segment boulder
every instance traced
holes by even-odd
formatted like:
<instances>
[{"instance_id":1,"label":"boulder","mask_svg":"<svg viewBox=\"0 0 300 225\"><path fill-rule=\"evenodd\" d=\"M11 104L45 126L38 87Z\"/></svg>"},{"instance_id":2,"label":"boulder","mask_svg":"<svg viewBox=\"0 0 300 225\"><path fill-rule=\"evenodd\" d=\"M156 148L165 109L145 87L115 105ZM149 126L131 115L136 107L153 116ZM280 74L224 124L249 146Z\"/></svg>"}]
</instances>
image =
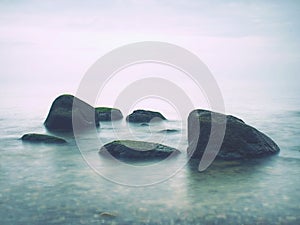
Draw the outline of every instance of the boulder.
<instances>
[{"instance_id":1,"label":"boulder","mask_svg":"<svg viewBox=\"0 0 300 225\"><path fill-rule=\"evenodd\" d=\"M108 121L121 120L123 117L122 113L119 109L106 107L97 107L96 110L97 114L98 112L99 120L102 121Z\"/></svg>"},{"instance_id":2,"label":"boulder","mask_svg":"<svg viewBox=\"0 0 300 225\"><path fill-rule=\"evenodd\" d=\"M217 119L222 117L226 120L226 126L225 135L219 152L216 157L220 159L239 159L260 158L278 153L280 150L274 141L266 135L253 127L247 124L242 120L236 117L230 115L226 115L206 110L197 109L190 113L188 119L188 154L193 158L201 158L207 145L211 131L211 126L213 123L217 127L221 122ZM213 121L211 114L214 114Z\"/></svg>"},{"instance_id":3,"label":"boulder","mask_svg":"<svg viewBox=\"0 0 300 225\"><path fill-rule=\"evenodd\" d=\"M26 134L21 137L21 140L27 142L38 143L55 144L60 144L67 143L66 140L63 139L55 136L45 135L46 134L28 133L30 134Z\"/></svg>"},{"instance_id":4,"label":"boulder","mask_svg":"<svg viewBox=\"0 0 300 225\"><path fill-rule=\"evenodd\" d=\"M180 151L174 148L167 146L155 143L149 142L136 141L126 140L117 140L119 141L114 141L109 143L105 145L100 149L99 153L104 155L110 153L113 157L117 158L132 159L145 159L143 160L152 159L157 159L155 158L161 159L166 158L172 154L177 155L181 152Z\"/></svg>"},{"instance_id":5,"label":"boulder","mask_svg":"<svg viewBox=\"0 0 300 225\"><path fill-rule=\"evenodd\" d=\"M95 109L95 108L81 100L71 95L61 95L54 100L51 107L48 115L44 123L44 124L48 130L56 130L69 131L73 131L73 125L72 114L74 113L75 118L74 122L78 125L75 127L84 128L96 126L99 127L99 118L98 114Z\"/></svg>"},{"instance_id":6,"label":"boulder","mask_svg":"<svg viewBox=\"0 0 300 225\"><path fill-rule=\"evenodd\" d=\"M149 123L151 120L151 122L158 121L166 120L166 119L161 113L153 111L145 110L135 110L135 111L126 117L126 119L128 122L139 123Z\"/></svg>"}]
</instances>

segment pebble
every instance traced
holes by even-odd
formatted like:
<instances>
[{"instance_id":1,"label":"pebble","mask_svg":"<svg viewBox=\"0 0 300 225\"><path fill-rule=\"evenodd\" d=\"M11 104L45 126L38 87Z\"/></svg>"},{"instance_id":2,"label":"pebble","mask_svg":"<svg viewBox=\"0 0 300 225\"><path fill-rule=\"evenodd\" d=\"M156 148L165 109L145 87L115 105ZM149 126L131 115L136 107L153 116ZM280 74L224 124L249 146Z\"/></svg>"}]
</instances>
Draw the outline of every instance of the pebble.
<instances>
[{"instance_id":1,"label":"pebble","mask_svg":"<svg viewBox=\"0 0 300 225\"><path fill-rule=\"evenodd\" d=\"M112 217L110 218L116 217L116 214L109 212L101 212L100 211L99 216L104 217Z\"/></svg>"}]
</instances>

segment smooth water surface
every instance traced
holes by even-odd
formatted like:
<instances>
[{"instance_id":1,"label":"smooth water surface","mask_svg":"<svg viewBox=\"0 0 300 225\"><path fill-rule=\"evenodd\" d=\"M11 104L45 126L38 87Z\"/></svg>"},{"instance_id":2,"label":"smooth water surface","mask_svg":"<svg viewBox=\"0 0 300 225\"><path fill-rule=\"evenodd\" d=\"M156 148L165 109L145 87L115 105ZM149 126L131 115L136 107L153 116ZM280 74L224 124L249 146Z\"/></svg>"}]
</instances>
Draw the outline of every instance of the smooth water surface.
<instances>
[{"instance_id":1,"label":"smooth water surface","mask_svg":"<svg viewBox=\"0 0 300 225\"><path fill-rule=\"evenodd\" d=\"M38 107L24 108L18 106L2 107L0 114L1 125L0 136L1 141L0 156L0 225L17 224L145 224L299 224L300 198L300 163L299 132L300 110L294 104L292 109L278 110L251 110L248 104L240 104L237 110L232 109L245 121L271 136L280 145L281 151L279 155L267 159L237 162L227 162L215 161L209 169L201 173L197 171L198 162L194 160L185 165L186 141L186 127L179 121L172 121L149 126L129 125L122 121L112 124L103 122L97 133L97 141L87 132L81 136L83 147L79 149L71 134L58 134L68 140L67 145L48 145L23 143L19 139L24 133L33 132L48 133L42 125L49 107L42 104ZM118 138L126 139L133 136L138 140L143 139L149 141L157 140L171 146L179 148L182 152L180 157L163 162L152 162L153 167L146 173L132 174L132 170L140 171L146 166L142 163L131 164L127 167L113 164L100 156L98 151L102 144ZM180 131L166 134L160 131L164 129L177 129ZM132 183L148 185L140 187L131 187ZM153 183L146 181L158 181Z\"/></svg>"}]
</instances>

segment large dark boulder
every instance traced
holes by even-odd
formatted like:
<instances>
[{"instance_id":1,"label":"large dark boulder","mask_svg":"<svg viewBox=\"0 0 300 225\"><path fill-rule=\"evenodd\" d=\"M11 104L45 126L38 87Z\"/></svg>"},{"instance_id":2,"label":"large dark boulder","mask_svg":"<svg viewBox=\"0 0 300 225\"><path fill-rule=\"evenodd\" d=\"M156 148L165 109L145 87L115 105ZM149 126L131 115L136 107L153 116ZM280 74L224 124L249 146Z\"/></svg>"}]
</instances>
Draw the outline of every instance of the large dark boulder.
<instances>
[{"instance_id":1,"label":"large dark boulder","mask_svg":"<svg viewBox=\"0 0 300 225\"><path fill-rule=\"evenodd\" d=\"M226 115L206 110L197 109L190 113L188 119L188 144L189 142L188 154L193 158L201 158L207 145L211 131L211 125L213 124L217 127L226 120L226 127L225 134L220 150L217 155L217 158L224 159L242 159L257 158L277 154L280 150L276 143L267 136L253 127L248 125L240 119L230 115ZM225 120L219 119L217 118L224 118ZM217 134L212 134L213 136Z\"/></svg>"},{"instance_id":2,"label":"large dark boulder","mask_svg":"<svg viewBox=\"0 0 300 225\"><path fill-rule=\"evenodd\" d=\"M95 126L99 126L99 118L98 114L95 109L95 108L81 100L71 95L61 95L54 100L51 107L48 115L44 123L47 129L52 130L73 131L73 123L71 122L76 122L76 127L81 128L86 128ZM74 116L74 121L72 120L72 116L73 112L75 117Z\"/></svg>"},{"instance_id":3,"label":"large dark boulder","mask_svg":"<svg viewBox=\"0 0 300 225\"><path fill-rule=\"evenodd\" d=\"M109 153L110 154L114 157L124 159L145 159L143 160L152 159L157 159L155 158L161 159L166 158L171 155L171 154L176 155L180 153L180 151L174 148L167 146L155 143L149 142L136 141L126 140L117 140L119 141L114 141L109 143L105 145L100 149L99 153L104 155Z\"/></svg>"},{"instance_id":4,"label":"large dark boulder","mask_svg":"<svg viewBox=\"0 0 300 225\"><path fill-rule=\"evenodd\" d=\"M22 141L34 143L38 143L53 144L61 144L66 143L66 140L63 139L55 136L46 135L44 134L30 133L28 134L24 134L21 138Z\"/></svg>"},{"instance_id":5,"label":"large dark boulder","mask_svg":"<svg viewBox=\"0 0 300 225\"><path fill-rule=\"evenodd\" d=\"M135 110L135 111L126 117L126 119L128 122L141 123L149 123L151 120L151 122L158 121L166 120L166 119L161 113L153 111L145 110Z\"/></svg>"},{"instance_id":6,"label":"large dark boulder","mask_svg":"<svg viewBox=\"0 0 300 225\"><path fill-rule=\"evenodd\" d=\"M97 114L98 112L99 120L102 121L108 121L121 120L123 117L122 113L119 109L106 107L97 107L96 110Z\"/></svg>"}]
</instances>

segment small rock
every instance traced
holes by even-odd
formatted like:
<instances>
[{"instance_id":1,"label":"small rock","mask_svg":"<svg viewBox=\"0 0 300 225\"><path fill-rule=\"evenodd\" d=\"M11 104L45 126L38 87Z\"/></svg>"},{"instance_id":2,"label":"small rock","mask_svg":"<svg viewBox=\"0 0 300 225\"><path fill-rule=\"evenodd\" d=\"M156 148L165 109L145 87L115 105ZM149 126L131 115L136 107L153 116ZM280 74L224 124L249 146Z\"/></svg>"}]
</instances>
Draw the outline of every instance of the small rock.
<instances>
[{"instance_id":1,"label":"small rock","mask_svg":"<svg viewBox=\"0 0 300 225\"><path fill-rule=\"evenodd\" d=\"M164 120L166 120L166 119L161 113L153 111L145 110L135 110L135 111L126 117L126 121L136 123L143 123L156 122Z\"/></svg>"},{"instance_id":2,"label":"small rock","mask_svg":"<svg viewBox=\"0 0 300 225\"><path fill-rule=\"evenodd\" d=\"M55 144L60 144L67 143L66 140L63 139L55 136L46 135L44 134L30 133L22 136L21 139L23 141L35 143L43 143L50 144L48 143Z\"/></svg>"},{"instance_id":3,"label":"small rock","mask_svg":"<svg viewBox=\"0 0 300 225\"><path fill-rule=\"evenodd\" d=\"M180 151L171 147L163 145L157 143L137 141L125 140L120 140L118 141L114 141L107 144L102 147L99 152L101 154L105 154L109 153L113 156L117 158L134 159L145 159L162 158L166 158L172 154L176 155L180 153Z\"/></svg>"},{"instance_id":4,"label":"small rock","mask_svg":"<svg viewBox=\"0 0 300 225\"><path fill-rule=\"evenodd\" d=\"M112 218L118 216L116 214L109 212L101 212L100 211L99 216L104 217L108 217Z\"/></svg>"},{"instance_id":5,"label":"small rock","mask_svg":"<svg viewBox=\"0 0 300 225\"><path fill-rule=\"evenodd\" d=\"M123 118L123 114L122 113L119 109L106 107L98 107L95 109L98 114L100 122L101 121L110 121L121 120Z\"/></svg>"},{"instance_id":6,"label":"small rock","mask_svg":"<svg viewBox=\"0 0 300 225\"><path fill-rule=\"evenodd\" d=\"M161 133L177 133L180 131L176 129L167 129L159 131Z\"/></svg>"}]
</instances>

